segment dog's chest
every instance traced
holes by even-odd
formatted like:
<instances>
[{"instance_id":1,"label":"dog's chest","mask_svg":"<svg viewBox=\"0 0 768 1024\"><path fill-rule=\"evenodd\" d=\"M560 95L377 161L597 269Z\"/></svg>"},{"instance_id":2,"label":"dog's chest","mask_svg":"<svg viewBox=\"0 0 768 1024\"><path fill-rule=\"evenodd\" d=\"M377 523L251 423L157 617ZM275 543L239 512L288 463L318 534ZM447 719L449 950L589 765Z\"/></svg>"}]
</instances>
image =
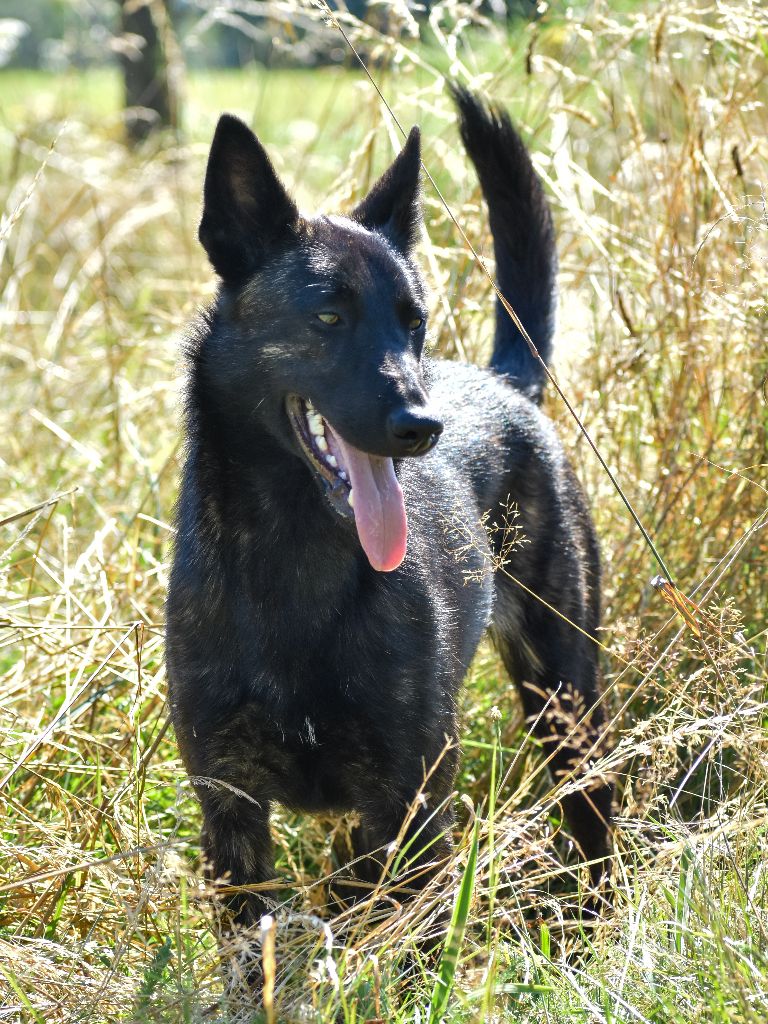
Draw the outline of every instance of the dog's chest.
<instances>
[{"instance_id":1,"label":"dog's chest","mask_svg":"<svg viewBox=\"0 0 768 1024\"><path fill-rule=\"evenodd\" d=\"M431 764L439 758L449 736L456 738L456 716L451 699L426 699L426 695L388 694L383 690L317 701L308 679L307 691L279 704L262 698L244 703L207 742L208 772L216 777L239 779L238 785L248 791L257 790L266 798L301 811L346 810L362 806L372 788L387 792L400 790L405 776L417 786L425 758Z\"/></svg>"}]
</instances>

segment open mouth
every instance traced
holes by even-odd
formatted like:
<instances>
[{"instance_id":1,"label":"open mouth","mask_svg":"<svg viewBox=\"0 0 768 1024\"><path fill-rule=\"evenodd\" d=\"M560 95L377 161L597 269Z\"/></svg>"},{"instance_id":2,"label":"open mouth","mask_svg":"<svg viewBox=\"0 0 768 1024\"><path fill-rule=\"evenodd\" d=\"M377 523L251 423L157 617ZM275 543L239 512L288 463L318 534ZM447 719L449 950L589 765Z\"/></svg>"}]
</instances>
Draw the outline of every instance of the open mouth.
<instances>
[{"instance_id":1,"label":"open mouth","mask_svg":"<svg viewBox=\"0 0 768 1024\"><path fill-rule=\"evenodd\" d=\"M392 459L368 454L348 443L316 409L309 400L292 394L287 400L287 412L305 458L324 485L326 496L334 510L345 519L353 518L360 542L372 567L379 571L391 571L400 565L405 555L407 543L407 522L402 491L396 477Z\"/></svg>"}]
</instances>

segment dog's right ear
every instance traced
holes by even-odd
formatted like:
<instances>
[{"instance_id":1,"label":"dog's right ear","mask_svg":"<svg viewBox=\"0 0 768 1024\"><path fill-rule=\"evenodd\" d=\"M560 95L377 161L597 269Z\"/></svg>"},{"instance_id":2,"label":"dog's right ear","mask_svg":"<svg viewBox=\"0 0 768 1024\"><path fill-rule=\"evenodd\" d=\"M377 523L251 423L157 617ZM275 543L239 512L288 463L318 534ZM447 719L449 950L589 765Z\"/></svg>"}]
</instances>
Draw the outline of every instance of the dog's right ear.
<instances>
[{"instance_id":1,"label":"dog's right ear","mask_svg":"<svg viewBox=\"0 0 768 1024\"><path fill-rule=\"evenodd\" d=\"M299 221L298 209L281 183L264 149L252 131L239 118L226 114L220 117L212 143L205 177L203 211L199 231L199 238L214 268L226 283L237 284L255 272L263 262L270 248L295 232Z\"/></svg>"}]
</instances>

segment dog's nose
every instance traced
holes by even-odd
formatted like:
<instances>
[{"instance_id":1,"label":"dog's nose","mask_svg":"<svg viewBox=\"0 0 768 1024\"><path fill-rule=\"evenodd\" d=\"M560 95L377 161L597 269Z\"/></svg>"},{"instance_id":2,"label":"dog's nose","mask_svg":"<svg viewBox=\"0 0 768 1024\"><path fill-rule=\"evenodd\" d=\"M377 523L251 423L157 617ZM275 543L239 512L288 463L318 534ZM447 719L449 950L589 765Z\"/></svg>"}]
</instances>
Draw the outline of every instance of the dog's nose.
<instances>
[{"instance_id":1,"label":"dog's nose","mask_svg":"<svg viewBox=\"0 0 768 1024\"><path fill-rule=\"evenodd\" d=\"M443 423L432 415L430 409L410 409L406 407L397 410L388 416L388 427L391 438L399 450L399 454L411 456L424 454L434 446L443 430Z\"/></svg>"}]
</instances>

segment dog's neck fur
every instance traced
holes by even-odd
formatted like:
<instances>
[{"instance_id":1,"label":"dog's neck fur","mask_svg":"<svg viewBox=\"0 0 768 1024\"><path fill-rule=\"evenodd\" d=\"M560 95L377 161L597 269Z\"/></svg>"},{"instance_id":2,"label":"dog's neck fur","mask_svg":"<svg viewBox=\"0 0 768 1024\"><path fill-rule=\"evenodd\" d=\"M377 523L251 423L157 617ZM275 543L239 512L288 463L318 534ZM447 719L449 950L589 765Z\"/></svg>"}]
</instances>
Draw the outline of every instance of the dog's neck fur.
<instances>
[{"instance_id":1,"label":"dog's neck fur","mask_svg":"<svg viewBox=\"0 0 768 1024\"><path fill-rule=\"evenodd\" d=\"M248 566L243 571L259 574L259 553L264 546L277 545L285 552L293 552L297 570L311 562L316 566L327 565L327 578L338 578L357 573L364 560L353 527L339 519L329 506L309 468L302 459L269 431L258 416L254 417L252 434L245 434L240 417L211 398L199 376L201 367L193 365L187 418L195 424L194 436L190 441L186 471L193 481L209 532L207 540L222 548L239 549Z\"/></svg>"}]
</instances>

